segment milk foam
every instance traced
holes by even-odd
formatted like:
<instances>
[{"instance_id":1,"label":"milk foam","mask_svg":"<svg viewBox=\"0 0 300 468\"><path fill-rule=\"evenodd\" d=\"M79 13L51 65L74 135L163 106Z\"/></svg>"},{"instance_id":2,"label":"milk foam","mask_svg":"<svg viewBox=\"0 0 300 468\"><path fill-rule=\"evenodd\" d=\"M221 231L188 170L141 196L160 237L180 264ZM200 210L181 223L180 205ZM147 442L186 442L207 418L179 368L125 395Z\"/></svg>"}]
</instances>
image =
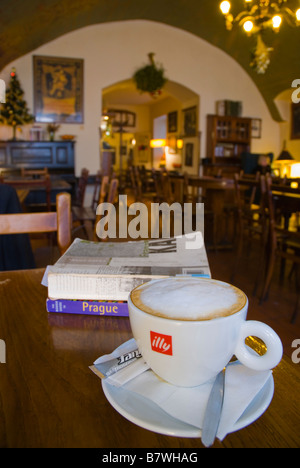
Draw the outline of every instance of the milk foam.
<instances>
[{"instance_id":1,"label":"milk foam","mask_svg":"<svg viewBox=\"0 0 300 468\"><path fill-rule=\"evenodd\" d=\"M172 319L191 320L205 320L217 317L230 315L240 310L246 304L246 297L243 292L231 285L209 279L191 278L176 278L159 280L145 286L139 290L137 288L138 293L132 296L134 303L143 310L149 313Z\"/></svg>"}]
</instances>

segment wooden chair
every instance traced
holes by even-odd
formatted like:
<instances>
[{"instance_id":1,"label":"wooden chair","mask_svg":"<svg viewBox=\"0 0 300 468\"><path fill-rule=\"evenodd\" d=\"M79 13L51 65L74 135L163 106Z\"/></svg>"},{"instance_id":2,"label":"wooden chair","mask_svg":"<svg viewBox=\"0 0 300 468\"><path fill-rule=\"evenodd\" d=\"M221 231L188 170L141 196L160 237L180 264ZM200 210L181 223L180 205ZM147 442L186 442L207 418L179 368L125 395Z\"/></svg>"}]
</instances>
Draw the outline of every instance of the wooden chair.
<instances>
[{"instance_id":1,"label":"wooden chair","mask_svg":"<svg viewBox=\"0 0 300 468\"><path fill-rule=\"evenodd\" d=\"M0 215L0 234L17 234L26 233L30 234L35 233L46 233L57 232L57 244L62 255L71 244L71 196L67 193L59 193L56 198L56 212L23 213L13 214L4 214Z\"/></svg>"},{"instance_id":2,"label":"wooden chair","mask_svg":"<svg viewBox=\"0 0 300 468\"><path fill-rule=\"evenodd\" d=\"M107 202L112 204L116 203L116 198L118 191L119 184L119 180L116 178L112 178L109 184L107 199Z\"/></svg>"},{"instance_id":3,"label":"wooden chair","mask_svg":"<svg viewBox=\"0 0 300 468\"><path fill-rule=\"evenodd\" d=\"M218 178L222 178L223 174L223 170L222 168L214 167L215 166L209 167L209 166L205 168L205 175Z\"/></svg>"},{"instance_id":4,"label":"wooden chair","mask_svg":"<svg viewBox=\"0 0 300 468\"><path fill-rule=\"evenodd\" d=\"M94 234L92 234L94 225L96 218L96 211L98 204L99 204L105 201L108 193L109 183L109 176L102 176L99 172L96 177L92 200L91 205L87 207L83 206L72 206L73 224L72 235L74 236L78 230L83 230L87 238L92 238Z\"/></svg>"},{"instance_id":5,"label":"wooden chair","mask_svg":"<svg viewBox=\"0 0 300 468\"><path fill-rule=\"evenodd\" d=\"M140 176L142 183L143 192L150 193L148 192L153 193L155 192L154 181L152 176L152 172L151 170L147 170L144 165L140 165L142 166L137 166Z\"/></svg>"},{"instance_id":6,"label":"wooden chair","mask_svg":"<svg viewBox=\"0 0 300 468\"><path fill-rule=\"evenodd\" d=\"M164 170L160 172L159 183L161 184L162 190L163 201L169 203L167 204L172 204L175 200L175 199L170 178L169 173L165 170Z\"/></svg>"},{"instance_id":7,"label":"wooden chair","mask_svg":"<svg viewBox=\"0 0 300 468\"><path fill-rule=\"evenodd\" d=\"M300 260L300 232L287 229L281 222L278 226L278 219L276 215L273 190L271 177L265 177L265 208L268 218L268 260L261 298L261 302L266 300L273 275L275 266L276 258L279 258L284 261L289 260L295 269L296 275L296 284L297 298L295 307L291 319L292 324L295 321L300 303L300 283L298 275ZM275 191L278 191L277 186Z\"/></svg>"},{"instance_id":8,"label":"wooden chair","mask_svg":"<svg viewBox=\"0 0 300 468\"><path fill-rule=\"evenodd\" d=\"M49 174L48 169L47 167L46 167L42 169L27 169L23 167L21 169L21 176L24 177L36 177L36 178L40 177L44 177L48 175Z\"/></svg>"},{"instance_id":9,"label":"wooden chair","mask_svg":"<svg viewBox=\"0 0 300 468\"><path fill-rule=\"evenodd\" d=\"M99 202L101 190L102 180L102 175L101 171L97 171L97 173L95 177L95 180L93 192L91 203L91 208L94 210L96 210L96 208Z\"/></svg>"},{"instance_id":10,"label":"wooden chair","mask_svg":"<svg viewBox=\"0 0 300 468\"><path fill-rule=\"evenodd\" d=\"M199 203L202 201L201 196L199 193L199 188L195 186L190 185L189 182L189 176L187 172L185 172L183 176L183 181L184 183L183 188L183 192L184 202L189 203Z\"/></svg>"},{"instance_id":11,"label":"wooden chair","mask_svg":"<svg viewBox=\"0 0 300 468\"><path fill-rule=\"evenodd\" d=\"M43 177L34 179L35 178L21 178L11 179L9 178L5 179L0 176L0 183L7 184L13 186L16 190L20 189L24 189L30 192L34 192L38 190L45 191L46 200L45 203L35 202L30 203L28 206L33 209L40 209L46 207L47 212L52 210L51 201L51 182L50 175L48 174Z\"/></svg>"},{"instance_id":12,"label":"wooden chair","mask_svg":"<svg viewBox=\"0 0 300 468\"><path fill-rule=\"evenodd\" d=\"M219 227L220 226L219 222L222 216L223 219L223 210L221 214L218 209L217 211L212 203L211 195L207 187L207 183L206 176L200 177L196 185L191 181L188 174L184 173L184 187L183 191L184 195L184 201L189 202L193 204L193 217L195 214L196 203L204 203L204 217L206 229L205 230L205 240L207 247L216 250L218 246L218 235L220 230ZM215 180L209 176L208 180Z\"/></svg>"},{"instance_id":13,"label":"wooden chair","mask_svg":"<svg viewBox=\"0 0 300 468\"><path fill-rule=\"evenodd\" d=\"M231 277L231 281L233 282L237 272L246 239L248 242L248 250L249 254L253 245L253 238L258 238L259 242L260 256L261 262L255 283L253 293L255 295L259 280L259 274L262 270L265 257L265 247L267 239L267 233L265 213L263 202L263 197L261 193L264 189L259 174L254 177L249 178L236 174L234 175L235 191L235 196L237 212L237 231L238 235L237 244L237 250L234 267ZM256 206L255 202L258 195L260 198L260 204Z\"/></svg>"},{"instance_id":14,"label":"wooden chair","mask_svg":"<svg viewBox=\"0 0 300 468\"><path fill-rule=\"evenodd\" d=\"M141 169L137 166L132 166L127 170L129 170L130 184L134 194L135 202L141 202L144 200L156 200L156 192L151 186L151 182L152 178L147 181L146 176L146 172L142 175Z\"/></svg>"},{"instance_id":15,"label":"wooden chair","mask_svg":"<svg viewBox=\"0 0 300 468\"><path fill-rule=\"evenodd\" d=\"M76 194L75 199L72 204L74 206L78 206L83 207L84 203L84 199L86 190L87 182L88 182L89 170L85 168L83 168L76 187Z\"/></svg>"},{"instance_id":16,"label":"wooden chair","mask_svg":"<svg viewBox=\"0 0 300 468\"><path fill-rule=\"evenodd\" d=\"M130 184L133 191L134 198L136 202L141 201L142 197L142 185L140 180L138 180L135 166L131 166L128 170L129 172Z\"/></svg>"},{"instance_id":17,"label":"wooden chair","mask_svg":"<svg viewBox=\"0 0 300 468\"><path fill-rule=\"evenodd\" d=\"M119 179L115 177L110 181L107 193L107 197L105 201L110 204L111 208L116 203L116 199L118 192L119 183ZM93 240L95 241L99 241L99 236L97 234L97 224L100 219L100 215L96 215L96 217L94 225ZM111 211L110 210L107 215L108 219L111 215ZM104 239L100 239L102 241L106 241L110 240L108 238Z\"/></svg>"},{"instance_id":18,"label":"wooden chair","mask_svg":"<svg viewBox=\"0 0 300 468\"><path fill-rule=\"evenodd\" d=\"M135 176L138 189L139 198L140 199L136 201L152 201L156 200L156 192L154 188L153 181L152 177L149 177L149 173L148 175L145 170L141 170L137 165L136 167L134 167Z\"/></svg>"},{"instance_id":19,"label":"wooden chair","mask_svg":"<svg viewBox=\"0 0 300 468\"><path fill-rule=\"evenodd\" d=\"M152 172L152 177L154 185L155 195L155 201L160 203L160 202L164 201L164 195L162 186L161 181L161 171L155 170L153 167Z\"/></svg>"}]
</instances>

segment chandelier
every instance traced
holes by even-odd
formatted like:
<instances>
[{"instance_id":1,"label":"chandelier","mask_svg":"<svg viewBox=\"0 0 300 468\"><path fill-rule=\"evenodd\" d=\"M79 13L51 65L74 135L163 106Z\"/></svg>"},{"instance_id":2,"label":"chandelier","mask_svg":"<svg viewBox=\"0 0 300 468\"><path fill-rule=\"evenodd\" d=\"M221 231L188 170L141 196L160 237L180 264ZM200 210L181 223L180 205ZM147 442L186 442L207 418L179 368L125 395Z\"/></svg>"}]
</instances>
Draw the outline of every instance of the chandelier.
<instances>
[{"instance_id":1,"label":"chandelier","mask_svg":"<svg viewBox=\"0 0 300 468\"><path fill-rule=\"evenodd\" d=\"M265 44L262 38L262 32L267 29L271 29L275 32L279 32L282 22L286 22L291 26L299 26L300 22L300 7L295 12L286 5L289 0L244 0L244 10L239 13L235 17L230 13L231 5L229 1L221 1L220 8L224 15L227 29L231 30L235 24L241 26L248 36L256 36L256 46L253 52L250 65L259 73L264 73L270 62L270 53L273 49Z\"/></svg>"}]
</instances>

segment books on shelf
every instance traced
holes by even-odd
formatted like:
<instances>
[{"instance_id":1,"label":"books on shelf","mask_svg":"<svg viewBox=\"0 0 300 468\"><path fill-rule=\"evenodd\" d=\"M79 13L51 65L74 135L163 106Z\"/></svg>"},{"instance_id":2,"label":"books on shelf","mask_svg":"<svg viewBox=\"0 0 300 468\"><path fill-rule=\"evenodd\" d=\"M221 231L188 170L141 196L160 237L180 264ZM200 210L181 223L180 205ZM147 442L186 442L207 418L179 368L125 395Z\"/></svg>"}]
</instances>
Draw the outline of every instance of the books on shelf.
<instances>
[{"instance_id":1,"label":"books on shelf","mask_svg":"<svg viewBox=\"0 0 300 468\"><path fill-rule=\"evenodd\" d=\"M42 283L48 287L48 298L52 300L105 301L127 301L130 291L135 287L147 281L164 277L180 275L193 275L210 277L210 270L202 235L199 232L167 239L159 239L128 242L93 242L76 238L69 248L53 266L47 267ZM75 307L83 307L83 303L78 303ZM63 307L57 303L53 307ZM70 310L71 304L67 304Z\"/></svg>"},{"instance_id":2,"label":"books on shelf","mask_svg":"<svg viewBox=\"0 0 300 468\"><path fill-rule=\"evenodd\" d=\"M222 116L229 116L240 117L242 114L242 102L240 101L222 100L218 100L220 101L216 101L216 111L217 115Z\"/></svg>"}]
</instances>

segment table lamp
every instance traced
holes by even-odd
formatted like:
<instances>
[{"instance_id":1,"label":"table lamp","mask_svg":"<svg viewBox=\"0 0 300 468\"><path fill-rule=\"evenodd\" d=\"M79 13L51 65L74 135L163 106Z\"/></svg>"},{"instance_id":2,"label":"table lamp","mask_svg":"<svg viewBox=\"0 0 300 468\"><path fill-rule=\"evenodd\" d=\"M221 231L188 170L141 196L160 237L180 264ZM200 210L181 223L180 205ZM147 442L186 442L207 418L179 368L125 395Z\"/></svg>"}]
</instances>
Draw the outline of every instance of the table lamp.
<instances>
[{"instance_id":1,"label":"table lamp","mask_svg":"<svg viewBox=\"0 0 300 468\"><path fill-rule=\"evenodd\" d=\"M294 159L293 157L286 148L286 141L284 141L283 149L282 150L275 162L276 166L278 163L280 166L280 176L282 177L289 176L290 168L290 167L293 163Z\"/></svg>"}]
</instances>

